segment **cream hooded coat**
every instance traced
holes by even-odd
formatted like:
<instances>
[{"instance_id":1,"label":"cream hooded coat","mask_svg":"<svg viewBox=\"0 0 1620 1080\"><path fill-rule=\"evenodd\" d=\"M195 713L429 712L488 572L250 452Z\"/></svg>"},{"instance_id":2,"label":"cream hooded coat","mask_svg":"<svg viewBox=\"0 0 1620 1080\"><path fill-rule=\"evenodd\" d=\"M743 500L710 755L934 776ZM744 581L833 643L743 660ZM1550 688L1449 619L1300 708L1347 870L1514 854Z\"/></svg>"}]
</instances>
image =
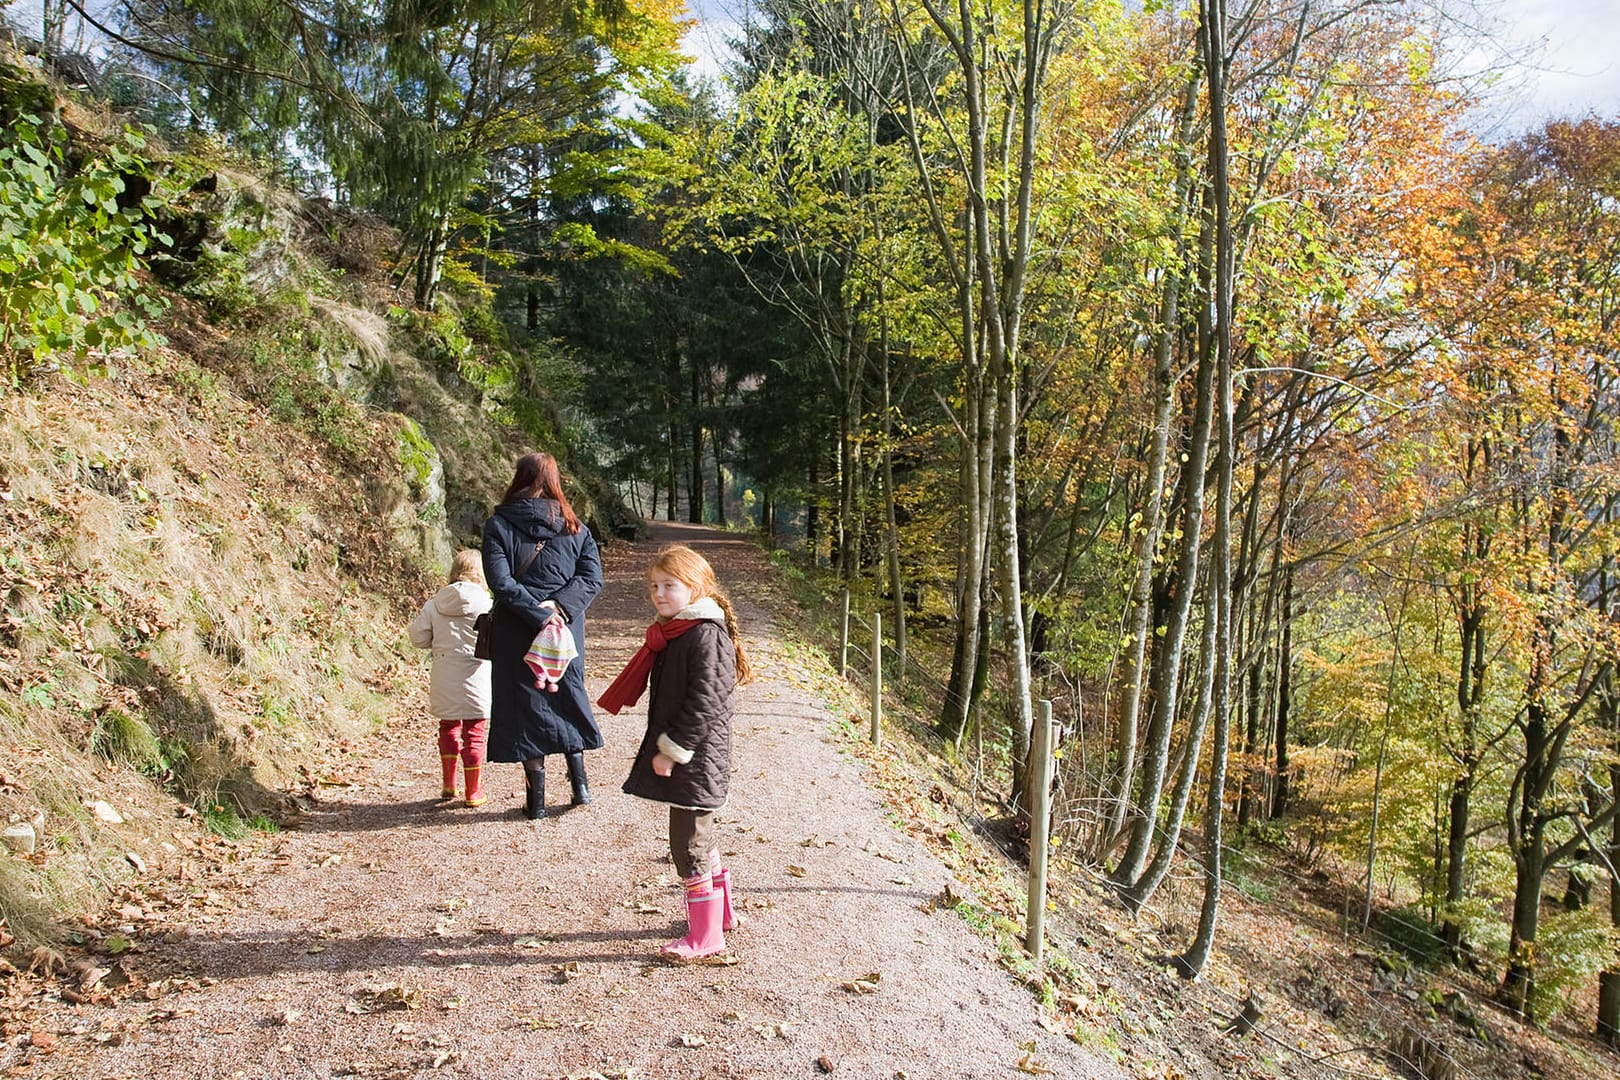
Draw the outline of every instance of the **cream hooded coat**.
<instances>
[{"instance_id":1,"label":"cream hooded coat","mask_svg":"<svg viewBox=\"0 0 1620 1080\"><path fill-rule=\"evenodd\" d=\"M475 618L491 609L492 597L483 585L466 581L459 581L444 586L424 606L409 627L409 636L413 646L433 649L430 697L430 711L440 720L482 719L490 716L491 686L490 663L473 656L476 641Z\"/></svg>"}]
</instances>

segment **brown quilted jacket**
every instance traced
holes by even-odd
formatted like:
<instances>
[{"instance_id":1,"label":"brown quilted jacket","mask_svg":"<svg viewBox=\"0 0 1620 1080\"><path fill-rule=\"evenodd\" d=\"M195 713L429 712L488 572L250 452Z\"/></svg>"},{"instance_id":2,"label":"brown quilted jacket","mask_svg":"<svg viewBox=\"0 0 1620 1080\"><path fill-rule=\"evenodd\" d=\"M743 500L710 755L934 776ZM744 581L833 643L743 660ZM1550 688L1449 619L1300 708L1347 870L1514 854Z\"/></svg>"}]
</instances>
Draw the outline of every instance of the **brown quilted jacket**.
<instances>
[{"instance_id":1,"label":"brown quilted jacket","mask_svg":"<svg viewBox=\"0 0 1620 1080\"><path fill-rule=\"evenodd\" d=\"M732 762L732 694L736 682L734 645L722 622L708 620L673 639L657 658L651 675L647 730L623 790L632 795L694 809L715 810L726 803ZM675 764L670 777L657 776L650 764L660 749L660 735L669 744L691 753L690 761Z\"/></svg>"}]
</instances>

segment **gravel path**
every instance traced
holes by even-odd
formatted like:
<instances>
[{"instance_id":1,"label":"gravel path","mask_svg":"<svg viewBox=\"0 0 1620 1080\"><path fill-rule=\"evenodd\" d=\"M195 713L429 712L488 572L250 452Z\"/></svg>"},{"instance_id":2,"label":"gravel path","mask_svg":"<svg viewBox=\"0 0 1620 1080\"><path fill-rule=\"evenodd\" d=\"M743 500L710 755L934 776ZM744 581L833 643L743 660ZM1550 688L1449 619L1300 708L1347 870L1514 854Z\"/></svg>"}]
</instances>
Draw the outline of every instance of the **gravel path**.
<instances>
[{"instance_id":1,"label":"gravel path","mask_svg":"<svg viewBox=\"0 0 1620 1080\"><path fill-rule=\"evenodd\" d=\"M817 1077L883 1078L1014 1077L1044 1070L1061 1077L1123 1077L1115 1064L1037 1026L1035 1000L996 964L991 946L955 914L932 907L951 875L921 842L899 830L830 731L831 720L770 625L781 594L757 548L725 533L659 522L654 540L606 551L607 588L592 608L589 683L594 697L633 650L650 615L640 575L657 543L679 538L704 550L737 601L759 679L739 692L733 797L719 829L745 922L729 939L733 963L672 967L655 961L656 949L683 926L681 899L666 852L666 811L618 791L643 729L643 705L602 721L607 747L588 756L596 802L570 811L561 759L548 761L551 816L536 827L516 816L523 781L516 765L491 768L491 802L478 810L439 807L432 721L399 721L375 737L347 787L328 788L303 828L281 835L246 867L246 892L219 916L201 916L176 943L147 945L134 962L148 975L183 973L156 1002L129 1001L108 1013L140 1018L101 1022L104 1045L83 1040L33 1060L33 1076L138 1077L752 1078ZM84 1006L83 1024L93 1030L98 1010Z\"/></svg>"}]
</instances>

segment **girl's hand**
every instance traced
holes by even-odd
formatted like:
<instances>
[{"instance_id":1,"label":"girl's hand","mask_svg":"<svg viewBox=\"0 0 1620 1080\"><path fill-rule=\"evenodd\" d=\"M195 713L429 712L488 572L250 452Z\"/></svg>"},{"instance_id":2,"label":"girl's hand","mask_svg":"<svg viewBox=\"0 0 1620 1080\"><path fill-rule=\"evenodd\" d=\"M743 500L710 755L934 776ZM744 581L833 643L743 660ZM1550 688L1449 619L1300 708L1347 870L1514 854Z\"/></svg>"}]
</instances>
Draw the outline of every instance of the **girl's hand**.
<instances>
[{"instance_id":1,"label":"girl's hand","mask_svg":"<svg viewBox=\"0 0 1620 1080\"><path fill-rule=\"evenodd\" d=\"M652 759L651 766L656 775L663 777L670 777L674 764L674 760L661 752L657 752Z\"/></svg>"},{"instance_id":2,"label":"girl's hand","mask_svg":"<svg viewBox=\"0 0 1620 1080\"><path fill-rule=\"evenodd\" d=\"M548 621L563 621L561 613L556 604L553 600L540 601L540 607L549 613Z\"/></svg>"}]
</instances>

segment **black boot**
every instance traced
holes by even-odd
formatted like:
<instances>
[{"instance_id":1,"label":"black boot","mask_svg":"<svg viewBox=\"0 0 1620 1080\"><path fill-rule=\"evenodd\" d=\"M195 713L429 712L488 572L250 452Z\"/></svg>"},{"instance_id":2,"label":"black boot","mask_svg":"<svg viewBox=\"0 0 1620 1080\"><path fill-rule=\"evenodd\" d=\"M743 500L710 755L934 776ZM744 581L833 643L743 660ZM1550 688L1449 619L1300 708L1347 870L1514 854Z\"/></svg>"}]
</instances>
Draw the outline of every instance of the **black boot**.
<instances>
[{"instance_id":1,"label":"black boot","mask_svg":"<svg viewBox=\"0 0 1620 1080\"><path fill-rule=\"evenodd\" d=\"M524 770L526 785L524 816L530 820L537 820L545 818L545 804L543 758L540 767L531 768L526 761Z\"/></svg>"},{"instance_id":2,"label":"black boot","mask_svg":"<svg viewBox=\"0 0 1620 1080\"><path fill-rule=\"evenodd\" d=\"M572 752L565 755L572 792L572 805L577 807L588 804L593 800L588 787L583 757L583 752Z\"/></svg>"}]
</instances>

